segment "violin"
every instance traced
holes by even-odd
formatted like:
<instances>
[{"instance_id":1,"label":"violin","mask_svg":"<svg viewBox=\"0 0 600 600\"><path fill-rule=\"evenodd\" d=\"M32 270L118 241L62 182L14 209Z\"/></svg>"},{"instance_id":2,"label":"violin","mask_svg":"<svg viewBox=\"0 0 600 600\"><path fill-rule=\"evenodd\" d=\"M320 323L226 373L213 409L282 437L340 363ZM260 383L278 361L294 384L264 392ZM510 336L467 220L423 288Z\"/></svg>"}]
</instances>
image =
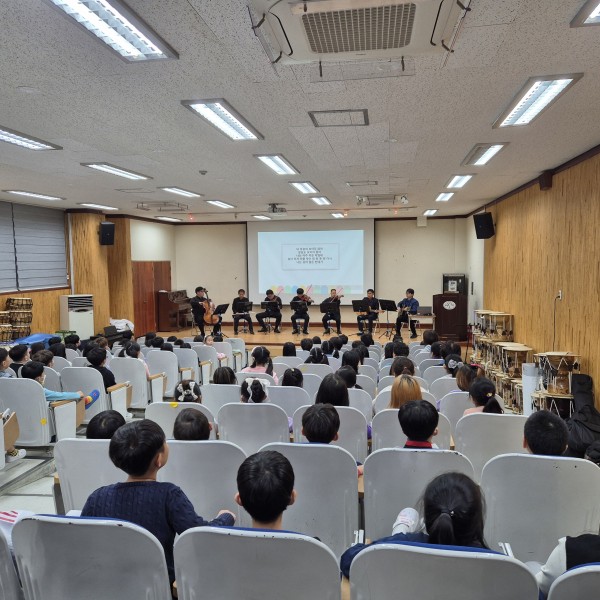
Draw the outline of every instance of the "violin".
<instances>
[{"instance_id":1,"label":"violin","mask_svg":"<svg viewBox=\"0 0 600 600\"><path fill-rule=\"evenodd\" d=\"M300 300L309 304L313 302L312 298L306 294L302 294L300 297Z\"/></svg>"},{"instance_id":2,"label":"violin","mask_svg":"<svg viewBox=\"0 0 600 600\"><path fill-rule=\"evenodd\" d=\"M207 293L206 299L201 302L205 310L203 318L205 324L213 325L219 322L219 317L213 314L215 309L215 305L208 297L208 290L205 290L206 295Z\"/></svg>"},{"instance_id":3,"label":"violin","mask_svg":"<svg viewBox=\"0 0 600 600\"><path fill-rule=\"evenodd\" d=\"M332 302L340 301L344 296L343 294L336 294L336 295L332 297L331 296L329 301Z\"/></svg>"}]
</instances>

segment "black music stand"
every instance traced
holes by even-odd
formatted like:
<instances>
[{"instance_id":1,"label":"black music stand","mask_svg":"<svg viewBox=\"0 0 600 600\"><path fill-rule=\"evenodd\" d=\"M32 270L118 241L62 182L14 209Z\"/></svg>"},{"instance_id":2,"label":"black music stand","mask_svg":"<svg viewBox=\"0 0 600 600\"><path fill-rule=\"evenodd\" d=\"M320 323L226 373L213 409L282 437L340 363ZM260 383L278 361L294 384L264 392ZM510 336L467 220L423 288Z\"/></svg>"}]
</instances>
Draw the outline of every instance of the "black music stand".
<instances>
[{"instance_id":1,"label":"black music stand","mask_svg":"<svg viewBox=\"0 0 600 600\"><path fill-rule=\"evenodd\" d=\"M222 315L228 310L229 306L229 304L221 304L216 307L213 313L213 315L221 316ZM230 337L223 333L222 327L220 327L220 333L222 337ZM220 319L219 324L222 323Z\"/></svg>"},{"instance_id":2,"label":"black music stand","mask_svg":"<svg viewBox=\"0 0 600 600\"><path fill-rule=\"evenodd\" d=\"M295 312L304 312L308 313L308 306L307 302L303 301L293 301L290 303L291 309ZM300 317L303 323L303 327L308 331L307 325L305 319ZM298 328L298 335L300 331Z\"/></svg>"},{"instance_id":3,"label":"black music stand","mask_svg":"<svg viewBox=\"0 0 600 600\"><path fill-rule=\"evenodd\" d=\"M261 304L261 309L271 313L275 313L280 311L279 306L277 301L262 301ZM271 318L276 315L272 314L266 316L264 322L267 330L267 334L273 327L271 323ZM268 319L268 321L265 320Z\"/></svg>"},{"instance_id":4,"label":"black music stand","mask_svg":"<svg viewBox=\"0 0 600 600\"><path fill-rule=\"evenodd\" d=\"M361 313L370 313L370 308L369 304L365 301L361 300L352 300L352 307L354 312L358 314ZM360 336L363 333L359 331L356 335Z\"/></svg>"},{"instance_id":5,"label":"black music stand","mask_svg":"<svg viewBox=\"0 0 600 600\"><path fill-rule=\"evenodd\" d=\"M320 304L320 312L323 314L331 313L329 314L335 314L335 312L340 312L339 302L333 302L326 300ZM326 330L330 332L331 328L329 326L329 320L327 323Z\"/></svg>"},{"instance_id":6,"label":"black music stand","mask_svg":"<svg viewBox=\"0 0 600 600\"><path fill-rule=\"evenodd\" d=\"M242 309L241 311L234 314L234 316L237 315L246 315L250 316L249 314L253 309L253 304L251 301L247 301L242 305ZM248 331L247 325L247 321L244 320L243 323L244 323L242 327L242 333L247 333Z\"/></svg>"},{"instance_id":7,"label":"black music stand","mask_svg":"<svg viewBox=\"0 0 600 600\"><path fill-rule=\"evenodd\" d=\"M389 338L393 336L393 331L390 327L389 316L389 311L396 311L397 307L395 301L391 300L379 300L380 308L386 311L386 321L387 319L386 330L378 338L385 337Z\"/></svg>"}]
</instances>

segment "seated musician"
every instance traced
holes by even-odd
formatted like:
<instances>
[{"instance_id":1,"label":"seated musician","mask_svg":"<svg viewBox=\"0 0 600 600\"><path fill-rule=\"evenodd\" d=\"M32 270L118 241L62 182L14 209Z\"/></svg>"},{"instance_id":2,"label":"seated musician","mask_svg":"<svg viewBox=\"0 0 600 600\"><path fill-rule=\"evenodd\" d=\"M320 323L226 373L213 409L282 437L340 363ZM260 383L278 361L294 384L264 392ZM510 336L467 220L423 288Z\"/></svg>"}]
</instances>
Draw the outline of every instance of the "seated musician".
<instances>
[{"instance_id":1,"label":"seated musician","mask_svg":"<svg viewBox=\"0 0 600 600\"><path fill-rule=\"evenodd\" d=\"M398 309L399 315L396 322L396 331L398 335L401 335L401 324L404 322L408 323L409 321L408 314L413 315L417 314L419 308L419 304L418 300L414 298L414 289L408 288L406 291L406 298L398 303ZM410 322L411 336L413 339L417 337L415 320Z\"/></svg>"},{"instance_id":2,"label":"seated musician","mask_svg":"<svg viewBox=\"0 0 600 600\"><path fill-rule=\"evenodd\" d=\"M298 318L304 320L303 334L308 334L309 316L307 308L301 310L297 310L292 314L291 319L293 329L292 333L296 334L300 333L297 323ZM303 288L298 288L296 296L292 298L292 307L294 302L304 302L307 306L312 304L312 300L309 296L305 294Z\"/></svg>"},{"instance_id":3,"label":"seated musician","mask_svg":"<svg viewBox=\"0 0 600 600\"><path fill-rule=\"evenodd\" d=\"M341 334L340 300L344 295L338 295L336 289L332 288L330 291L330 297L323 302L332 306L324 315L322 321L324 329L324 334L330 334L329 321L331 320L335 321L337 334Z\"/></svg>"},{"instance_id":4,"label":"seated musician","mask_svg":"<svg viewBox=\"0 0 600 600\"><path fill-rule=\"evenodd\" d=\"M280 326L282 318L281 310L282 304L281 298L275 295L272 289L268 289L266 292L266 297L263 302L277 302L277 309L269 308L263 312L256 315L257 320L261 327L260 332L268 332L264 322L265 317L275 318L275 333L281 333Z\"/></svg>"},{"instance_id":5,"label":"seated musician","mask_svg":"<svg viewBox=\"0 0 600 600\"><path fill-rule=\"evenodd\" d=\"M202 335L205 335L205 323L204 319L206 312L210 309L214 310L214 305L208 296L207 291L204 287L200 286L195 289L195 296L190 301L192 308L192 312L194 320ZM222 317L218 314L218 322L214 323L213 328L213 336L220 331Z\"/></svg>"},{"instance_id":6,"label":"seated musician","mask_svg":"<svg viewBox=\"0 0 600 600\"><path fill-rule=\"evenodd\" d=\"M234 334L238 335L238 325L240 320L247 322L249 326L249 333L254 334L252 321L250 315L246 310L246 305L250 302L245 295L245 289L238 289L238 296L232 301L232 305L234 328Z\"/></svg>"},{"instance_id":7,"label":"seated musician","mask_svg":"<svg viewBox=\"0 0 600 600\"><path fill-rule=\"evenodd\" d=\"M373 289L367 289L367 296L362 299L363 303L367 304L369 308L369 312L365 314L359 314L357 317L357 321L360 334L363 334L364 321L368 321L368 330L371 334L373 330L373 323L378 317L378 313L380 310L379 300L375 296Z\"/></svg>"}]
</instances>

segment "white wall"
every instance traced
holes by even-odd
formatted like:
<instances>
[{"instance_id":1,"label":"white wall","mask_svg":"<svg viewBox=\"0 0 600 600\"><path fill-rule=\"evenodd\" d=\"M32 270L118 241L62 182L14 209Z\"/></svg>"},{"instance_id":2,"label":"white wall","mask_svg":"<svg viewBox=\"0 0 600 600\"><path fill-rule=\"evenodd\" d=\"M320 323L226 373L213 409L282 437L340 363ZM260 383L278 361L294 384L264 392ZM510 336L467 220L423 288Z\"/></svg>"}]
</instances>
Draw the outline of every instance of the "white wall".
<instances>
[{"instance_id":1,"label":"white wall","mask_svg":"<svg viewBox=\"0 0 600 600\"><path fill-rule=\"evenodd\" d=\"M473 218L469 217L462 220L463 233L461 237L465 241L466 247L466 272L468 276L469 284L469 309L468 318L470 323L475 323L474 310L478 309L489 308L483 306L484 278L484 240L479 240L476 238Z\"/></svg>"},{"instance_id":2,"label":"white wall","mask_svg":"<svg viewBox=\"0 0 600 600\"><path fill-rule=\"evenodd\" d=\"M176 265L175 236L175 227L172 225L162 224L132 219L130 227L131 245L131 261L170 261L171 265L171 276L172 282L171 289L175 288L175 269Z\"/></svg>"}]
</instances>

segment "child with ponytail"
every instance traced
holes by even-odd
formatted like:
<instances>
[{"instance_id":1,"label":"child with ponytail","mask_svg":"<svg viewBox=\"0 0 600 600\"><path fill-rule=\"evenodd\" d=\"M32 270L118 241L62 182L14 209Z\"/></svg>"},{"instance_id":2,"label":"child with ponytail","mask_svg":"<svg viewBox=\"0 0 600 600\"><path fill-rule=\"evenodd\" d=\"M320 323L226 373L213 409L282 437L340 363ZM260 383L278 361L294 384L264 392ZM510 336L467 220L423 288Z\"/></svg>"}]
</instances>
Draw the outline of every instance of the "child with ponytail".
<instances>
[{"instance_id":1,"label":"child with ponytail","mask_svg":"<svg viewBox=\"0 0 600 600\"><path fill-rule=\"evenodd\" d=\"M469 396L475 407L465 410L463 416L476 413L487 413L502 414L504 411L495 397L496 393L495 387L492 381L484 377L479 377L474 380L469 389Z\"/></svg>"},{"instance_id":2,"label":"child with ponytail","mask_svg":"<svg viewBox=\"0 0 600 600\"><path fill-rule=\"evenodd\" d=\"M242 372L257 373L265 373L273 377L276 385L280 384L277 376L273 370L273 364L271 359L269 350L263 346L257 346L252 351L251 356L253 360L252 364L248 367L242 369Z\"/></svg>"}]
</instances>

